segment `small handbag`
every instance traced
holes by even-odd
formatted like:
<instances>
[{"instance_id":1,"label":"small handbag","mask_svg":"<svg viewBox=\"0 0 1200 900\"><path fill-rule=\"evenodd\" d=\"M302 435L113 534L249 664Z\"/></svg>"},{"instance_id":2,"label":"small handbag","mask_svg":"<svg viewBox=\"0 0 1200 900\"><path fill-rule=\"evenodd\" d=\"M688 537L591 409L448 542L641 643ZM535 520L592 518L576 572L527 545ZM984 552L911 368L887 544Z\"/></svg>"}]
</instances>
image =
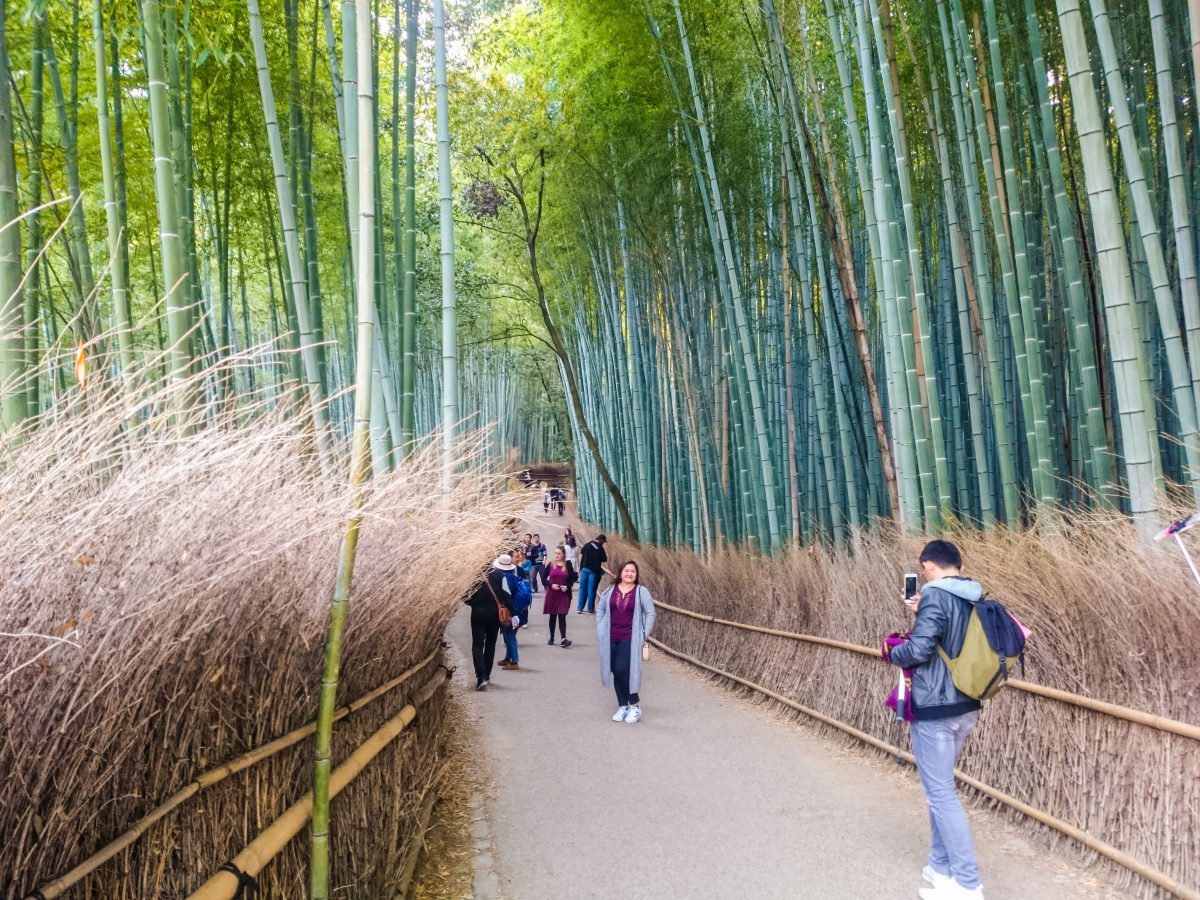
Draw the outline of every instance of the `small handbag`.
<instances>
[{"instance_id":1,"label":"small handbag","mask_svg":"<svg viewBox=\"0 0 1200 900\"><path fill-rule=\"evenodd\" d=\"M496 603L501 627L507 627L511 624L512 616L511 612L498 598L490 582L485 578L485 582Z\"/></svg>"}]
</instances>

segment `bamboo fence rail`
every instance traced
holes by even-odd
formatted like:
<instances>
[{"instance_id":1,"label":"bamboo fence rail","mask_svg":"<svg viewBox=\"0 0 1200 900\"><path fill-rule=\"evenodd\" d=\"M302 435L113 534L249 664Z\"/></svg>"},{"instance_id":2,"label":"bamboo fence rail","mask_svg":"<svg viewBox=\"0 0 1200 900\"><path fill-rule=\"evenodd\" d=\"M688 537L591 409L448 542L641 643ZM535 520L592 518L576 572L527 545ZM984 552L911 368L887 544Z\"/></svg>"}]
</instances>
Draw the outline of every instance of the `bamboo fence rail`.
<instances>
[{"instance_id":1,"label":"bamboo fence rail","mask_svg":"<svg viewBox=\"0 0 1200 900\"><path fill-rule=\"evenodd\" d=\"M175 792L114 840L97 851L67 872L43 885L28 896L42 900L53 900L105 863L140 839L152 826L199 792L280 752L315 732L316 722L310 722L227 762L206 771ZM424 669L439 654L436 648L411 668L353 701L338 708L335 712L334 721L339 721L399 686Z\"/></svg>"},{"instance_id":2,"label":"bamboo fence rail","mask_svg":"<svg viewBox=\"0 0 1200 900\"><path fill-rule=\"evenodd\" d=\"M1200 741L1200 726L1056 689L1017 679L1009 679L1006 685L1028 693L1098 712L1109 716ZM748 631L837 648L882 660L879 649L823 637L747 624L698 613L656 600L655 607L698 620Z\"/></svg>"},{"instance_id":3,"label":"bamboo fence rail","mask_svg":"<svg viewBox=\"0 0 1200 900\"><path fill-rule=\"evenodd\" d=\"M1183 900L1200 900L1200 893L1178 882L1167 875L1142 863L1120 850L1059 819L1037 809L962 772L955 768L956 778L988 797L1072 838ZM653 638L649 638L650 643L666 653L704 670L744 686L788 707L817 720L911 764L915 763L912 754L862 731L801 704L747 679L709 665L691 656L674 649ZM678 608L656 603L656 607L681 612Z\"/></svg>"},{"instance_id":4,"label":"bamboo fence rail","mask_svg":"<svg viewBox=\"0 0 1200 900\"><path fill-rule=\"evenodd\" d=\"M232 900L239 892L246 881L252 881L281 849L300 832L312 814L313 794L309 791L265 829L230 862L190 895L189 900ZM330 799L336 796L363 771L373 759L414 721L419 707L427 701L445 680L435 673L422 687L415 697L348 756L330 775L329 790Z\"/></svg>"}]
</instances>

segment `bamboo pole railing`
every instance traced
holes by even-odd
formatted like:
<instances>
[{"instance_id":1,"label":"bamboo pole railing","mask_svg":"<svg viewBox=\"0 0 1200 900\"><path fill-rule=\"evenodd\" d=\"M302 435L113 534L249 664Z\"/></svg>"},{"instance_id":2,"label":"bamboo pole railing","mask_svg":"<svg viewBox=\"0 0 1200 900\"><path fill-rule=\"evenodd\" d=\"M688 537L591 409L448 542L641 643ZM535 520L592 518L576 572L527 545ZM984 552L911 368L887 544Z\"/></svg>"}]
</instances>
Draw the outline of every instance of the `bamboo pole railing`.
<instances>
[{"instance_id":1,"label":"bamboo pole railing","mask_svg":"<svg viewBox=\"0 0 1200 900\"><path fill-rule=\"evenodd\" d=\"M312 813L313 795L310 790L263 831L232 860L189 896L189 900L233 900L246 881L253 881L267 864L304 828ZM373 759L415 719L419 707L424 704L444 680L436 673L426 683L412 700L368 738L330 774L329 795L331 800L359 775Z\"/></svg>"},{"instance_id":2,"label":"bamboo pole railing","mask_svg":"<svg viewBox=\"0 0 1200 900\"><path fill-rule=\"evenodd\" d=\"M956 769L954 773L956 778L984 795L1072 838L1132 872L1184 900L1200 900L1200 893L1072 825L1033 807ZM915 764L912 754L845 723L819 712L754 682L702 662L694 657L672 648L653 638L648 638L649 642L664 652L699 668L744 686L805 715L822 722L855 738L911 764ZM655 602L656 608L664 608L664 604Z\"/></svg>"},{"instance_id":3,"label":"bamboo pole railing","mask_svg":"<svg viewBox=\"0 0 1200 900\"><path fill-rule=\"evenodd\" d=\"M1200 726L1188 723L1018 679L1009 679L1006 685L1021 691L1093 711L1158 730L1200 741ZM832 647L871 657L883 662L879 649L833 639L747 624L699 613L655 600L655 607L698 620L742 630Z\"/></svg>"},{"instance_id":4,"label":"bamboo pole railing","mask_svg":"<svg viewBox=\"0 0 1200 900\"><path fill-rule=\"evenodd\" d=\"M203 773L181 788L131 826L117 838L59 877L44 884L28 896L45 900L53 900L112 858L135 843L155 824L199 792L288 748L314 733L317 723L311 722ZM342 719L406 682L425 668L439 654L437 648L423 659L404 672L337 710L334 721Z\"/></svg>"}]
</instances>

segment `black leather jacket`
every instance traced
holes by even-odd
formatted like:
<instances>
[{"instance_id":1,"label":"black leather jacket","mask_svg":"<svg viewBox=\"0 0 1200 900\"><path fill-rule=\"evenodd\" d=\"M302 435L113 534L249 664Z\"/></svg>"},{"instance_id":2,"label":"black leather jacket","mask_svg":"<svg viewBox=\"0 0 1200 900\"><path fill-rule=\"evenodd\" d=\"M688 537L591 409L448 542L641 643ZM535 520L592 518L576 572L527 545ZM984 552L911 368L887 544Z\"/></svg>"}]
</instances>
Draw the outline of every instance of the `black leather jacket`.
<instances>
[{"instance_id":1,"label":"black leather jacket","mask_svg":"<svg viewBox=\"0 0 1200 900\"><path fill-rule=\"evenodd\" d=\"M916 720L928 720L954 717L981 708L980 702L959 692L954 685L949 670L935 648L940 644L951 658L956 657L961 650L971 609L971 601L979 600L983 593L981 586L973 580L961 576L940 579L929 583L923 589L910 640L892 650L889 656L891 662L899 667L913 669L912 688L913 715Z\"/></svg>"}]
</instances>

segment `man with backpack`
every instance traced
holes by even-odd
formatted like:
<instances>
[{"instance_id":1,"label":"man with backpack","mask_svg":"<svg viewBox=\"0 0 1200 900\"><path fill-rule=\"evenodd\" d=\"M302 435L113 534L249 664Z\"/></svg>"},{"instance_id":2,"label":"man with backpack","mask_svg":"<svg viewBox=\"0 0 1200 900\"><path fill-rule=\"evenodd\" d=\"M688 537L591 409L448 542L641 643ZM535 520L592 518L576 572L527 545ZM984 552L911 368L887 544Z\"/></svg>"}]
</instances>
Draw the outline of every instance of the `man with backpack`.
<instances>
[{"instance_id":1,"label":"man with backpack","mask_svg":"<svg viewBox=\"0 0 1200 900\"><path fill-rule=\"evenodd\" d=\"M989 603L1003 611L999 604L984 600L981 584L961 575L962 561L958 548L951 542L936 539L926 545L919 558L926 583L916 604L916 619L909 640L895 647L884 644L883 657L897 667L913 670L911 694L913 720L910 727L911 746L930 813L933 846L921 876L932 886L919 891L922 900L982 900L983 893L968 821L957 795L954 769L981 711L981 700L960 690L951 669L961 661L975 607ZM905 598L906 605L913 608L915 598ZM977 696L990 696L991 685ZM980 626L971 625L972 639Z\"/></svg>"}]
</instances>

